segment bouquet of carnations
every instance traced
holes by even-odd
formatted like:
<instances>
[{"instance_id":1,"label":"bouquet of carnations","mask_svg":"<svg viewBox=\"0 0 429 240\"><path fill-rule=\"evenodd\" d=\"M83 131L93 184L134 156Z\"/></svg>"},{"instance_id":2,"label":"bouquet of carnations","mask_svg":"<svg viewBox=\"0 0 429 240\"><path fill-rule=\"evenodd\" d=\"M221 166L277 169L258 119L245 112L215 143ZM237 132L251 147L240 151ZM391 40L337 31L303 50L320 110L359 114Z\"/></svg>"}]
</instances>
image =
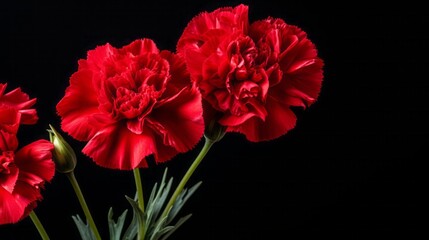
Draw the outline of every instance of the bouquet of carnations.
<instances>
[{"instance_id":1,"label":"bouquet of carnations","mask_svg":"<svg viewBox=\"0 0 429 240\"><path fill-rule=\"evenodd\" d=\"M34 124L38 120L37 111L33 107L36 101L19 88L7 92L7 83L0 83L0 224L13 224L29 216L34 223L43 239L49 239L48 233L35 213L37 203L41 201L46 182L53 181L55 173L65 174L68 178L85 215L83 219L77 214L73 218L82 239L101 239L101 235L91 214L74 172L77 162L75 150L64 139L62 134L67 134L76 140L86 142L82 153L101 167L124 171L133 171L137 195L126 197L133 212L131 221L126 221L128 210L114 220L111 208L108 217L110 239L166 239L192 215L178 217L180 210L201 184L187 187L187 182L212 146L230 132L242 133L248 141L259 142L279 138L295 127L297 118L293 111L295 107L306 108L316 101L320 91L323 77L323 62L319 57L315 46L300 27L287 24L284 20L272 17L249 23L247 5L216 9L211 12L203 12L191 19L178 40L175 52L159 49L154 41L147 38L139 39L119 48L106 44L88 51L86 59L79 60L77 71L71 75L64 97L56 104L56 112L61 120L61 126L46 126L50 138L37 140L25 146L20 146L17 134L22 124ZM148 167L148 158L160 163L172 160L178 154L193 150L200 141L205 141L199 153L177 186L173 186L165 171L161 182L155 184L149 196L144 196L139 169Z\"/></svg>"}]
</instances>

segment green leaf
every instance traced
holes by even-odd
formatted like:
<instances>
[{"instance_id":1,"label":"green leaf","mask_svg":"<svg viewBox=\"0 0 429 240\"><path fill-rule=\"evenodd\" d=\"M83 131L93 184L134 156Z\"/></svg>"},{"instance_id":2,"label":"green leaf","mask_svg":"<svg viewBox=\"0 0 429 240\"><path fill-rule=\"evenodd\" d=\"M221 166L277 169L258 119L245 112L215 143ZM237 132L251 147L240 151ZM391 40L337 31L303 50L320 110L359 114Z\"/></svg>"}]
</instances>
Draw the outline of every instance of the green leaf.
<instances>
[{"instance_id":1,"label":"green leaf","mask_svg":"<svg viewBox=\"0 0 429 240\"><path fill-rule=\"evenodd\" d=\"M113 211L112 208L110 208L108 214L108 224L109 228L110 240L121 240L121 235L124 224L128 210L125 210L119 217L117 222L116 222L112 219L113 215Z\"/></svg>"},{"instance_id":2,"label":"green leaf","mask_svg":"<svg viewBox=\"0 0 429 240\"><path fill-rule=\"evenodd\" d=\"M153 188L151 194L146 211L146 224L147 234L152 240L154 233L158 232L160 227L160 226L164 225L157 219L164 205L168 195L171 189L173 179L171 177L167 184L165 184L166 177L167 173L167 167L163 175L161 182L158 189L157 188L158 184L156 183Z\"/></svg>"},{"instance_id":3,"label":"green leaf","mask_svg":"<svg viewBox=\"0 0 429 240\"><path fill-rule=\"evenodd\" d=\"M136 213L133 207L133 217L131 222L124 234L122 238L122 240L132 240L137 236L138 230L138 219L137 221L138 215L140 213ZM137 193L133 201L137 202ZM127 198L130 198L126 196L124 196Z\"/></svg>"},{"instance_id":4,"label":"green leaf","mask_svg":"<svg viewBox=\"0 0 429 240\"><path fill-rule=\"evenodd\" d=\"M200 182L192 186L189 190L184 189L179 195L166 216L162 217L160 216L164 209L173 184L173 178L170 178L166 183L167 175L167 169L166 167L162 179L159 183L155 183L153 187L144 214L138 206L137 196L133 200L127 196L125 197L131 205L133 210L133 218L121 240L133 240L137 236L139 231L143 228L145 233L145 240L165 240L181 226L186 221L193 215L189 214L181 218L174 224L170 224L175 218L184 205L188 200L196 191L202 183ZM125 220L125 211L116 224L112 219L113 212L112 214L109 210L109 224L111 240L118 240Z\"/></svg>"},{"instance_id":5,"label":"green leaf","mask_svg":"<svg viewBox=\"0 0 429 240\"><path fill-rule=\"evenodd\" d=\"M181 192L177 198L168 214L167 222L166 223L168 224L175 218L178 213L182 208L189 198L194 194L197 189L201 186L202 182L201 181L196 184L192 186L189 190L185 189Z\"/></svg>"},{"instance_id":6,"label":"green leaf","mask_svg":"<svg viewBox=\"0 0 429 240\"><path fill-rule=\"evenodd\" d=\"M126 197L126 198L131 205L132 206L135 220L136 220L135 223L137 230L140 228L145 227L145 219L144 214L140 208L139 207L137 201L132 199L127 196Z\"/></svg>"},{"instance_id":7,"label":"green leaf","mask_svg":"<svg viewBox=\"0 0 429 240\"><path fill-rule=\"evenodd\" d=\"M157 189L158 184L155 184L152 190L150 199L146 210L147 224L147 237L149 237L149 240L154 240L165 239L178 229L184 222L192 216L191 214L179 219L175 225L169 225L172 220L173 220L189 198L192 196L201 184L201 182L196 184L188 190L184 189L179 195L166 216L162 218L159 218L159 215L165 206L167 198L170 193L172 185L173 178L170 178L167 184L165 184L166 178L167 169L166 169L163 176L162 181Z\"/></svg>"},{"instance_id":8,"label":"green leaf","mask_svg":"<svg viewBox=\"0 0 429 240\"><path fill-rule=\"evenodd\" d=\"M164 227L166 219L166 217L160 219L154 223L154 227L152 227L152 230L150 236L150 240L157 240L164 232L169 230L172 227L170 226Z\"/></svg>"},{"instance_id":9,"label":"green leaf","mask_svg":"<svg viewBox=\"0 0 429 240\"><path fill-rule=\"evenodd\" d=\"M148 209L150 209L150 215L148 210L148 216L147 222L152 222L152 218L155 222L162 210L168 195L171 189L172 183L173 178L170 178L169 182L165 186L165 182L161 182L160 187L156 196L153 200L153 202L148 203Z\"/></svg>"},{"instance_id":10,"label":"green leaf","mask_svg":"<svg viewBox=\"0 0 429 240\"><path fill-rule=\"evenodd\" d=\"M166 239L171 235L185 222L193 215L191 214L189 214L184 217L180 218L173 228L166 234L163 236L161 240L165 240Z\"/></svg>"},{"instance_id":11,"label":"green leaf","mask_svg":"<svg viewBox=\"0 0 429 240\"><path fill-rule=\"evenodd\" d=\"M82 239L83 240L96 240L95 234L93 232L91 228L88 223L85 224L78 214L77 216L72 216L72 218L74 221L77 227L79 232Z\"/></svg>"}]
</instances>

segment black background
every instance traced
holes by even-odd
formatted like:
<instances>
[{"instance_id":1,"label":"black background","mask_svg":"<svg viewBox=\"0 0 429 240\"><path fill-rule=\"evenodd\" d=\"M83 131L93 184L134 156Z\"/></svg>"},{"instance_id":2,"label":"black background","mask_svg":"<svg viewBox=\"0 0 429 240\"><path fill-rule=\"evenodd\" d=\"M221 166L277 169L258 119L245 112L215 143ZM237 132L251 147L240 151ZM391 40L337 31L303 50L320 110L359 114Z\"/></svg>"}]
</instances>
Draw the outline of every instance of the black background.
<instances>
[{"instance_id":1,"label":"black background","mask_svg":"<svg viewBox=\"0 0 429 240\"><path fill-rule=\"evenodd\" d=\"M19 86L32 97L38 97L36 106L40 119L36 125L20 128L20 146L41 138L49 138L46 131L49 123L58 127L60 122L55 112L55 104L62 98L70 76L77 68L77 60L85 57L88 50L108 42L118 48L138 38L152 38L160 48L174 51L176 42L188 21L199 12L244 3L249 5L250 22L271 16L282 18L288 23L301 27L318 48L320 57L325 61L325 76L320 99L306 111L297 111L298 119L296 128L276 140L251 144L241 135L229 134L219 143L214 146L190 180L190 184L202 180L203 184L183 209L182 215L193 212L193 216L170 239L415 239L422 230L420 218L423 214L422 193L428 189L421 184L429 144L428 117L428 57L429 35L427 31L429 16L424 7L405 2L376 6L372 3L359 1L327 5L323 3L314 4L304 1L250 1L176 2L159 0L134 2L118 1L96 3L60 2L53 4L34 2L0 4L0 83L8 82L7 92ZM116 215L130 207L123 196L133 196L135 191L133 173L100 168L79 152L85 144L64 136L75 147L79 160L75 173L103 238L108 240L107 211L111 205ZM44 199L35 210L52 239L80 239L70 215L78 214L83 215L69 183L64 175L58 174L43 192ZM166 164L154 165L142 171L146 198L154 183L160 179L166 166L177 182L197 154L196 150L178 156ZM17 224L0 226L0 239L38 239L38 234L30 219L25 219Z\"/></svg>"}]
</instances>

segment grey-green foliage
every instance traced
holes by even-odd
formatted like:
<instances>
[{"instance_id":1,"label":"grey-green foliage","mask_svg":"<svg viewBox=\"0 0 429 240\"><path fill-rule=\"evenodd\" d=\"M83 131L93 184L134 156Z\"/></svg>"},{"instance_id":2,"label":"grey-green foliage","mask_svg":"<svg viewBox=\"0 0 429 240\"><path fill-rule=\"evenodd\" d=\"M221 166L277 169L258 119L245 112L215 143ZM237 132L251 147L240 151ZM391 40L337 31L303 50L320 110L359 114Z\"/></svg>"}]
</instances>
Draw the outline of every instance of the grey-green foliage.
<instances>
[{"instance_id":1,"label":"grey-green foliage","mask_svg":"<svg viewBox=\"0 0 429 240\"><path fill-rule=\"evenodd\" d=\"M119 217L117 222L116 222L112 219L113 215L113 211L112 208L110 208L108 214L108 222L109 230L110 240L121 240L121 236L123 227L126 219L126 217L128 210L125 210Z\"/></svg>"},{"instance_id":2,"label":"grey-green foliage","mask_svg":"<svg viewBox=\"0 0 429 240\"><path fill-rule=\"evenodd\" d=\"M193 194L201 184L201 182L197 183L188 190L184 189L179 195L165 217L160 216L164 209L172 186L173 178L170 178L166 184L167 172L166 168L161 181L160 184L155 183L150 195L145 212L142 212L138 206L138 202L137 198L132 199L126 196L126 198L132 206L133 212L133 218L128 228L123 235L122 240L130 240L136 238L139 227L143 227L145 234L144 240L165 240L181 226L184 222L190 218L192 214L189 214L181 218L174 223L172 223L175 218L186 202Z\"/></svg>"},{"instance_id":3,"label":"grey-green foliage","mask_svg":"<svg viewBox=\"0 0 429 240\"><path fill-rule=\"evenodd\" d=\"M201 182L199 182L190 188L189 190L185 189L180 193L172 206L167 212L165 217L160 216L164 209L172 186L173 178L170 178L166 184L167 168L164 173L160 184L156 183L153 188L144 213L139 207L137 197L133 199L125 195L133 210L133 217L127 229L123 232L127 214L127 209L119 216L117 221L113 220L113 211L110 207L108 214L108 221L110 240L133 240L137 237L139 228L143 228L145 233L144 240L165 240L181 226L186 221L193 215L189 214L179 219L174 223L172 223L186 202L191 197L201 184ZM95 236L88 224L85 224L80 217L77 215L72 217L76 225L83 240L96 240Z\"/></svg>"},{"instance_id":4,"label":"grey-green foliage","mask_svg":"<svg viewBox=\"0 0 429 240\"><path fill-rule=\"evenodd\" d=\"M93 232L89 225L90 224L85 224L78 214L77 216L72 216L73 221L74 219L75 224L77 227L81 237L84 240L96 240L95 234Z\"/></svg>"}]
</instances>

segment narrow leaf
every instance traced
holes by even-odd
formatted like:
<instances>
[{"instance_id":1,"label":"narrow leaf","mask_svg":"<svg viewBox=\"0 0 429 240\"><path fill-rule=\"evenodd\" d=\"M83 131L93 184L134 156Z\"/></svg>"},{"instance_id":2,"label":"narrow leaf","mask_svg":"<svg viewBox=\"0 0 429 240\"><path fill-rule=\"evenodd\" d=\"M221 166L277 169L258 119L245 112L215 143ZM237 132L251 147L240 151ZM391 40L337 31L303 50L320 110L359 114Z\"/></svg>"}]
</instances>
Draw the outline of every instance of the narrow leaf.
<instances>
[{"instance_id":1,"label":"narrow leaf","mask_svg":"<svg viewBox=\"0 0 429 240\"><path fill-rule=\"evenodd\" d=\"M184 217L180 218L176 224L175 224L174 228L170 230L167 234L163 236L161 240L165 240L169 237L185 222L193 215L191 214L189 214Z\"/></svg>"},{"instance_id":2,"label":"narrow leaf","mask_svg":"<svg viewBox=\"0 0 429 240\"><path fill-rule=\"evenodd\" d=\"M178 213L182 208L189 198L194 194L197 189L201 186L202 182L200 181L191 187L189 190L185 189L181 192L176 200L173 205L168 215L168 219L166 223L168 224L175 218Z\"/></svg>"},{"instance_id":3,"label":"narrow leaf","mask_svg":"<svg viewBox=\"0 0 429 240\"><path fill-rule=\"evenodd\" d=\"M138 226L137 215L134 210L133 213L133 217L131 222L127 229L122 238L122 240L132 240L137 236L138 230ZM138 198L137 191L134 198L134 201L137 201ZM130 197L126 196L124 197L128 198Z\"/></svg>"},{"instance_id":4,"label":"narrow leaf","mask_svg":"<svg viewBox=\"0 0 429 240\"><path fill-rule=\"evenodd\" d=\"M144 214L138 206L137 200L132 199L127 196L125 196L128 201L131 205L133 210L133 218L122 239L125 240L131 240L135 238L138 232L138 228L144 227L145 222L144 218Z\"/></svg>"},{"instance_id":5,"label":"narrow leaf","mask_svg":"<svg viewBox=\"0 0 429 240\"><path fill-rule=\"evenodd\" d=\"M110 240L120 240L122 231L125 221L128 210L125 210L119 217L117 222L116 222L112 219L113 215L113 211L112 208L110 208L108 214L108 222L109 228Z\"/></svg>"},{"instance_id":6,"label":"narrow leaf","mask_svg":"<svg viewBox=\"0 0 429 240\"><path fill-rule=\"evenodd\" d=\"M82 239L83 240L96 240L95 234L93 232L89 225L90 224L85 224L78 214L77 216L72 216L73 221L74 221L76 226L77 226L79 232Z\"/></svg>"}]
</instances>

